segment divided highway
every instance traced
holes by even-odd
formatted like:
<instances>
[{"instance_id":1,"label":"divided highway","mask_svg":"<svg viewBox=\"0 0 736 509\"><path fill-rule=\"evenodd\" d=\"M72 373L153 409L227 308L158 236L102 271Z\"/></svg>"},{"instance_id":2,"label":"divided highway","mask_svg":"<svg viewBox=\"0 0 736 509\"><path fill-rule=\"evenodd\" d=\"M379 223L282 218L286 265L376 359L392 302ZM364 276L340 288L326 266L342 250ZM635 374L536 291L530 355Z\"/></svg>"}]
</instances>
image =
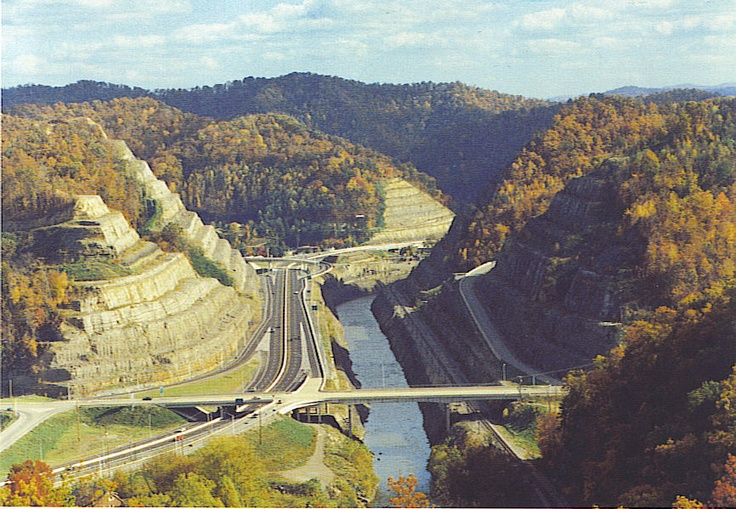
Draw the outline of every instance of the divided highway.
<instances>
[{"instance_id":1,"label":"divided highway","mask_svg":"<svg viewBox=\"0 0 736 509\"><path fill-rule=\"evenodd\" d=\"M128 467L158 454L178 448L195 447L213 434L227 432L236 433L269 420L278 414L286 414L294 409L321 403L352 404L383 401L432 401L443 402L469 400L514 399L529 396L556 396L560 387L485 386L335 391L323 391L324 367L321 360L324 356L309 317L311 301L308 272L300 268L305 265L295 260L286 260L274 264L264 278L266 308L263 320L233 366L261 353L263 361L258 372L243 393L198 396L138 398L133 394L37 404L18 404L20 419L0 434L0 452L42 420L55 413L79 406L120 406L157 405L165 407L219 407L218 413L209 415L209 422L189 426L169 434L69 464L57 467L57 472L63 471L75 476L95 470L102 472L113 468Z\"/></svg>"}]
</instances>

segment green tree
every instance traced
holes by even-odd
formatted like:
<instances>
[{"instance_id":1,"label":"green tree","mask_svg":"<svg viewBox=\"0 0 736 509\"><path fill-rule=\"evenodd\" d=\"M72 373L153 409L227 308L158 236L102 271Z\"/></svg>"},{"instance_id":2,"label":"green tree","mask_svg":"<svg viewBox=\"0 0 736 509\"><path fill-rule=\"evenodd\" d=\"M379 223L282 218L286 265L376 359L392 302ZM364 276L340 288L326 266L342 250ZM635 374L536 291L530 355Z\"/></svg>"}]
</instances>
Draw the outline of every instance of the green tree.
<instances>
[{"instance_id":1,"label":"green tree","mask_svg":"<svg viewBox=\"0 0 736 509\"><path fill-rule=\"evenodd\" d=\"M225 507L242 507L243 505L240 495L231 477L224 474L218 483L217 492L217 496L223 503Z\"/></svg>"},{"instance_id":2,"label":"green tree","mask_svg":"<svg viewBox=\"0 0 736 509\"><path fill-rule=\"evenodd\" d=\"M216 486L215 482L193 472L178 475L170 494L172 505L180 507L223 507L223 502L212 494Z\"/></svg>"}]
</instances>

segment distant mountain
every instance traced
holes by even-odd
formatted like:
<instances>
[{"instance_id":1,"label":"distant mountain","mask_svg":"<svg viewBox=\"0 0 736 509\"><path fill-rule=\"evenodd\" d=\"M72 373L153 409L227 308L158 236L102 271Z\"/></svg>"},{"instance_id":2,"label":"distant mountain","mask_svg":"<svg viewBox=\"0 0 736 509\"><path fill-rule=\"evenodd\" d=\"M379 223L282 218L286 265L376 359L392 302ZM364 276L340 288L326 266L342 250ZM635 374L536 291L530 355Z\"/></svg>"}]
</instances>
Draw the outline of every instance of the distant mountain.
<instances>
[{"instance_id":1,"label":"distant mountain","mask_svg":"<svg viewBox=\"0 0 736 509\"><path fill-rule=\"evenodd\" d=\"M736 95L736 83L726 83L714 86L704 86L688 84L658 88L649 88L634 86L625 86L604 92L604 95L618 95L632 97L639 97L677 90L697 90L709 93L714 95L727 96L732 96Z\"/></svg>"}]
</instances>

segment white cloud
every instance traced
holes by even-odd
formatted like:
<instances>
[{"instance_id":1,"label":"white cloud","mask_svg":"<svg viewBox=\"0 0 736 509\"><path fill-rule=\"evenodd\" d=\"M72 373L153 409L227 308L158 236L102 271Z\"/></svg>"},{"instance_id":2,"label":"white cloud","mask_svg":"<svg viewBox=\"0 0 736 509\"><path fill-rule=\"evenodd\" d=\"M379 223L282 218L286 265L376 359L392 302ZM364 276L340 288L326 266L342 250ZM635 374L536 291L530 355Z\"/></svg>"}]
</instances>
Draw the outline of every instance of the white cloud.
<instances>
[{"instance_id":1,"label":"white cloud","mask_svg":"<svg viewBox=\"0 0 736 509\"><path fill-rule=\"evenodd\" d=\"M583 46L579 43L574 41L570 41L553 38L548 38L546 39L538 39L527 41L527 47L533 52L539 54L557 55L562 54L568 54L579 51Z\"/></svg>"},{"instance_id":2,"label":"white cloud","mask_svg":"<svg viewBox=\"0 0 736 509\"><path fill-rule=\"evenodd\" d=\"M132 36L117 35L112 38L115 46L122 49L136 49L162 45L165 41L164 36L154 35Z\"/></svg>"},{"instance_id":3,"label":"white cloud","mask_svg":"<svg viewBox=\"0 0 736 509\"><path fill-rule=\"evenodd\" d=\"M520 26L527 30L551 30L559 26L566 15L566 10L562 8L553 8L555 9L550 9L527 14L521 17L520 22Z\"/></svg>"},{"instance_id":4,"label":"white cloud","mask_svg":"<svg viewBox=\"0 0 736 509\"><path fill-rule=\"evenodd\" d=\"M599 7L580 3L576 3L566 10L574 20L581 22L599 22L613 19L615 15L613 11Z\"/></svg>"},{"instance_id":5,"label":"white cloud","mask_svg":"<svg viewBox=\"0 0 736 509\"><path fill-rule=\"evenodd\" d=\"M641 40L635 39L625 39L609 36L599 36L601 37L596 37L591 40L591 44L593 48L597 48L606 51L627 51L637 47L637 45L641 44Z\"/></svg>"},{"instance_id":6,"label":"white cloud","mask_svg":"<svg viewBox=\"0 0 736 509\"><path fill-rule=\"evenodd\" d=\"M385 39L388 45L395 48L402 47L425 47L439 43L444 42L441 38L423 33L413 32L406 32L404 31L388 37Z\"/></svg>"},{"instance_id":7,"label":"white cloud","mask_svg":"<svg viewBox=\"0 0 736 509\"><path fill-rule=\"evenodd\" d=\"M40 71L45 63L45 59L32 54L23 54L13 59L10 63L10 67L13 73L20 74L34 74Z\"/></svg>"},{"instance_id":8,"label":"white cloud","mask_svg":"<svg viewBox=\"0 0 736 509\"><path fill-rule=\"evenodd\" d=\"M77 4L84 7L99 8L110 8L113 4L113 0L73 0L73 3Z\"/></svg>"},{"instance_id":9,"label":"white cloud","mask_svg":"<svg viewBox=\"0 0 736 509\"><path fill-rule=\"evenodd\" d=\"M245 28L253 30L260 33L274 33L282 30L283 26L274 16L269 13L258 13L254 14L250 14L239 17L239 21Z\"/></svg>"},{"instance_id":10,"label":"white cloud","mask_svg":"<svg viewBox=\"0 0 736 509\"><path fill-rule=\"evenodd\" d=\"M235 35L236 27L236 23L229 23L227 24L198 24L186 26L175 31L172 37L176 40L192 43L196 43L209 42L227 39Z\"/></svg>"},{"instance_id":11,"label":"white cloud","mask_svg":"<svg viewBox=\"0 0 736 509\"><path fill-rule=\"evenodd\" d=\"M660 22L655 22L653 26L655 31L660 34L668 36L672 34L674 30L675 25L671 22L667 21L658 21Z\"/></svg>"},{"instance_id":12,"label":"white cloud","mask_svg":"<svg viewBox=\"0 0 736 509\"><path fill-rule=\"evenodd\" d=\"M205 56L200 59L200 62L205 68L210 69L219 69L220 65L218 61L214 58L209 56Z\"/></svg>"},{"instance_id":13,"label":"white cloud","mask_svg":"<svg viewBox=\"0 0 736 509\"><path fill-rule=\"evenodd\" d=\"M367 81L461 81L511 92L543 96L566 92L553 87L571 86L605 91L603 83L633 80L644 86L656 77L684 76L676 82L692 81L692 69L698 68L698 81L735 81L733 75L736 34L736 0L721 0L218 0L3 0L3 81L11 84L31 82L57 84L87 78L129 83L150 88L223 82L245 75L275 76L296 70L313 71Z\"/></svg>"}]
</instances>

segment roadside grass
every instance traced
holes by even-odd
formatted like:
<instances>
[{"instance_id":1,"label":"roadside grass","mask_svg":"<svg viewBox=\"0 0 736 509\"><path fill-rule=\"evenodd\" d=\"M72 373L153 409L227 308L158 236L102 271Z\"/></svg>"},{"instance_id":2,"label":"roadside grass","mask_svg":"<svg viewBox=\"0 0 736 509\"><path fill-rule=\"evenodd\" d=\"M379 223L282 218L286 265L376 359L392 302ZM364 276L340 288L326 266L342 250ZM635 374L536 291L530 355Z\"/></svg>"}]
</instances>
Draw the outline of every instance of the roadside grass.
<instances>
[{"instance_id":1,"label":"roadside grass","mask_svg":"<svg viewBox=\"0 0 736 509\"><path fill-rule=\"evenodd\" d=\"M0 474L8 472L11 465L29 459L40 459L53 466L93 455L144 439L167 430L179 427L187 421L172 412L158 407L139 407L134 409L122 408L88 409L76 409L59 414L42 423L4 452L0 458Z\"/></svg>"},{"instance_id":2,"label":"roadside grass","mask_svg":"<svg viewBox=\"0 0 736 509\"><path fill-rule=\"evenodd\" d=\"M205 379L164 387L164 396L189 396L223 394L229 394L243 391L246 385L252 380L258 369L260 362L257 358L253 358L247 363L231 370ZM141 397L155 397L160 395L160 390L154 389L137 393Z\"/></svg>"},{"instance_id":3,"label":"roadside grass","mask_svg":"<svg viewBox=\"0 0 736 509\"><path fill-rule=\"evenodd\" d=\"M0 430L3 430L11 424L17 419L13 411L0 410Z\"/></svg>"},{"instance_id":4,"label":"roadside grass","mask_svg":"<svg viewBox=\"0 0 736 509\"><path fill-rule=\"evenodd\" d=\"M273 472L285 471L302 465L314 454L316 445L316 431L311 427L289 418L282 418L262 428L251 431L244 436L259 456L266 470Z\"/></svg>"},{"instance_id":5,"label":"roadside grass","mask_svg":"<svg viewBox=\"0 0 736 509\"><path fill-rule=\"evenodd\" d=\"M6 398L0 399L0 407L7 408L12 408L15 401L19 402L39 402L56 401L55 399L44 396L36 395L25 395L12 398Z\"/></svg>"},{"instance_id":6,"label":"roadside grass","mask_svg":"<svg viewBox=\"0 0 736 509\"><path fill-rule=\"evenodd\" d=\"M517 446L528 452L530 458L540 458L541 454L535 437L536 430L528 430L518 431L507 425L497 428L500 434L507 440L512 442Z\"/></svg>"}]
</instances>

